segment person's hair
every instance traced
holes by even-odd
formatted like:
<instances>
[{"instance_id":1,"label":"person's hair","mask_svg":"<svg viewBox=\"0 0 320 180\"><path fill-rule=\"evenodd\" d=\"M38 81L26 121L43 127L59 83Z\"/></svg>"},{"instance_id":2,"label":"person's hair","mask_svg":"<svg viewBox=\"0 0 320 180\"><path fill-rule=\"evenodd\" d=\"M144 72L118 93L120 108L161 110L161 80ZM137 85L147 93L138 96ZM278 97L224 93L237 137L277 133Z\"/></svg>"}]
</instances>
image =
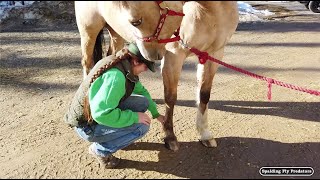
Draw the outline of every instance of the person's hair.
<instances>
[{"instance_id":1,"label":"person's hair","mask_svg":"<svg viewBox=\"0 0 320 180\"><path fill-rule=\"evenodd\" d=\"M111 65L111 67L113 66L117 63L121 61L126 59L130 61L134 58L137 59L138 59L135 55L129 52L127 48L124 48L116 54L116 58L109 63L98 69L96 73L91 77L89 88L91 85L91 84L107 70L108 70ZM88 124L92 124L93 120L92 116L91 115L90 106L89 101L88 94L87 94L84 99L84 107L83 112L85 119L86 119Z\"/></svg>"}]
</instances>

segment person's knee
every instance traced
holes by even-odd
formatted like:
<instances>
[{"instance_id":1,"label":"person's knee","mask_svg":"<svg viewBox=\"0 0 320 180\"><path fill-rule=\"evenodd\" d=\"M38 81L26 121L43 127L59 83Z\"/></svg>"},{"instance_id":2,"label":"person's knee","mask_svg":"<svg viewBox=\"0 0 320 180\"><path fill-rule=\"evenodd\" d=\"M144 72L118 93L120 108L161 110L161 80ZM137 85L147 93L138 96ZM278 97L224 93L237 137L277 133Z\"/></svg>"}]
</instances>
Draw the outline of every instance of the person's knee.
<instances>
[{"instance_id":1,"label":"person's knee","mask_svg":"<svg viewBox=\"0 0 320 180\"><path fill-rule=\"evenodd\" d=\"M150 125L148 125L140 123L140 125L138 129L139 129L141 137L142 136L143 136L149 131L150 127Z\"/></svg>"},{"instance_id":2,"label":"person's knee","mask_svg":"<svg viewBox=\"0 0 320 180\"><path fill-rule=\"evenodd\" d=\"M145 98L141 98L139 105L139 109L138 112L146 112L148 108L149 104L149 103L148 99L144 97Z\"/></svg>"},{"instance_id":3,"label":"person's knee","mask_svg":"<svg viewBox=\"0 0 320 180\"><path fill-rule=\"evenodd\" d=\"M87 133L82 129L84 128L77 128L76 126L75 130L78 135L78 136L87 141L91 142L95 142L94 135L93 137L93 132Z\"/></svg>"}]
</instances>

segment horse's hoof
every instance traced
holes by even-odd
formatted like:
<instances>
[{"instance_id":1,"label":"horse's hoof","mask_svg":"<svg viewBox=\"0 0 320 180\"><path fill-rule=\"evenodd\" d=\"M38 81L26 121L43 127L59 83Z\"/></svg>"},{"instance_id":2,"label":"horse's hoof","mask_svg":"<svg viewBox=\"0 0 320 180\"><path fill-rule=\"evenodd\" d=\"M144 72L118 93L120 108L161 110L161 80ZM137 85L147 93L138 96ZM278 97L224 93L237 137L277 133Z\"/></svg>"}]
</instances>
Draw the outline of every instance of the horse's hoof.
<instances>
[{"instance_id":1,"label":"horse's hoof","mask_svg":"<svg viewBox=\"0 0 320 180\"><path fill-rule=\"evenodd\" d=\"M217 147L217 143L213 137L212 139L206 140L200 140L201 142L204 146L212 148L213 147Z\"/></svg>"},{"instance_id":2,"label":"horse's hoof","mask_svg":"<svg viewBox=\"0 0 320 180\"><path fill-rule=\"evenodd\" d=\"M165 141L165 147L170 150L174 151L178 151L179 149L179 145L177 141L178 140L174 140L170 139L172 140L168 139L163 140Z\"/></svg>"}]
</instances>

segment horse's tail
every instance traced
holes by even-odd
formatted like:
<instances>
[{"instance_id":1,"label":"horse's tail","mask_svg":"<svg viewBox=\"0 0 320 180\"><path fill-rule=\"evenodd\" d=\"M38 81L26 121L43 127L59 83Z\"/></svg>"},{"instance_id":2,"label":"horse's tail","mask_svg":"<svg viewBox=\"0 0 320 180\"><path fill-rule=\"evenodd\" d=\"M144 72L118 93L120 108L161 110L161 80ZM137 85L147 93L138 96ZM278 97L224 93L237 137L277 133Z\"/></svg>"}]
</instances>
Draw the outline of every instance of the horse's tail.
<instances>
[{"instance_id":1,"label":"horse's tail","mask_svg":"<svg viewBox=\"0 0 320 180\"><path fill-rule=\"evenodd\" d=\"M94 64L95 64L104 57L106 49L105 51L105 41L103 31L103 29L102 29L97 36L94 48L93 54L93 58Z\"/></svg>"}]
</instances>

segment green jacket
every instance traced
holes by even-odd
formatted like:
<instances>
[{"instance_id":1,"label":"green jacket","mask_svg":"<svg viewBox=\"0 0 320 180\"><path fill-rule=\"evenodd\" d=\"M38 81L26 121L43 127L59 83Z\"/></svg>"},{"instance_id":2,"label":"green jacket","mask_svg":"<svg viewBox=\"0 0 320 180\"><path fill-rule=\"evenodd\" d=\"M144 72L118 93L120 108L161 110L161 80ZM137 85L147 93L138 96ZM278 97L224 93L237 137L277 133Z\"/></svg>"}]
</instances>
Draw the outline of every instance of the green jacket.
<instances>
[{"instance_id":1,"label":"green jacket","mask_svg":"<svg viewBox=\"0 0 320 180\"><path fill-rule=\"evenodd\" d=\"M111 127L118 128L126 127L138 122L138 113L130 110L122 110L117 107L121 99L126 93L126 79L123 73L119 69L115 68L111 68L94 81L91 85L89 91L89 99L91 114L94 120L99 124ZM156 118L160 115L157 109L156 103L152 99L148 91L143 86L139 80L135 85L133 92L133 94L143 95L148 99L149 103L148 110L152 113L152 118Z\"/></svg>"}]
</instances>

